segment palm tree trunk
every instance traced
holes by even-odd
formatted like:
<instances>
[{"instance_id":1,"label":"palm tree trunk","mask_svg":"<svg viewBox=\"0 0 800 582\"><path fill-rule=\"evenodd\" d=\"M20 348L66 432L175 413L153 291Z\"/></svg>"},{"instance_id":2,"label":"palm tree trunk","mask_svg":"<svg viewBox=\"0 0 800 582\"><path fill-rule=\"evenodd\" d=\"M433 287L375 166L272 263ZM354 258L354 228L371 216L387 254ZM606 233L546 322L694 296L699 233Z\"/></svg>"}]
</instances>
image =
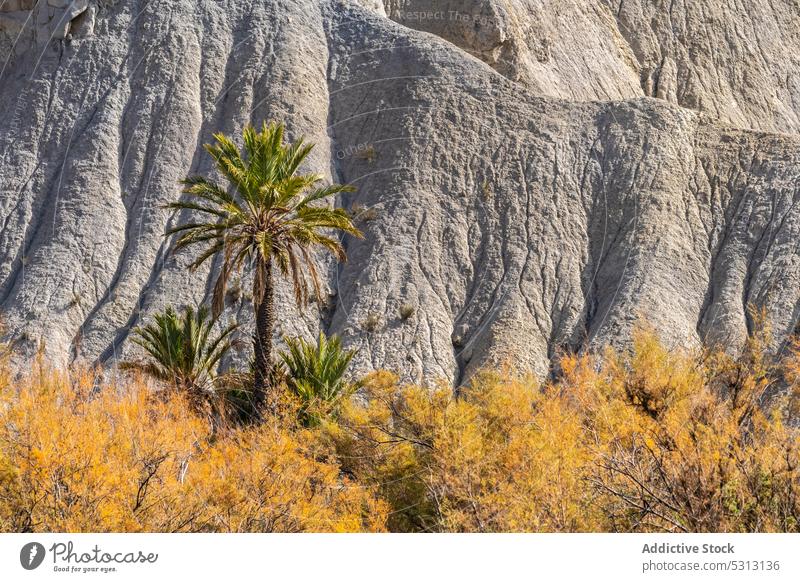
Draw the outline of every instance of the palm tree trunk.
<instances>
[{"instance_id":1,"label":"palm tree trunk","mask_svg":"<svg viewBox=\"0 0 800 582\"><path fill-rule=\"evenodd\" d=\"M263 412L267 403L269 411L274 412L277 405L276 399L271 386L272 358L272 341L275 318L274 311L274 293L271 261L268 260L257 267L263 269L264 277L264 292L262 298L254 306L255 310L256 326L254 337L255 369L254 390L254 402L258 415ZM254 283L254 302L259 296L257 277Z\"/></svg>"}]
</instances>

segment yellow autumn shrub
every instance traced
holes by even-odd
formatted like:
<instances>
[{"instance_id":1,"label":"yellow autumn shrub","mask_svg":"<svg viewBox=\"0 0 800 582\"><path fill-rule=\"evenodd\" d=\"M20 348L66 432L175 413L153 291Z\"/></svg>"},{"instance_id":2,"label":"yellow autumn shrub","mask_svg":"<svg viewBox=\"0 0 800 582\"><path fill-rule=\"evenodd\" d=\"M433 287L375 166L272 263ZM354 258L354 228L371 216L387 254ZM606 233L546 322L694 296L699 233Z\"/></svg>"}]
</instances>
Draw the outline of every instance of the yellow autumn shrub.
<instances>
[{"instance_id":1,"label":"yellow autumn shrub","mask_svg":"<svg viewBox=\"0 0 800 582\"><path fill-rule=\"evenodd\" d=\"M401 531L799 531L800 501L798 426L787 396L786 380L800 368L796 351L779 363L768 356L768 337L753 337L739 358L717 350L695 351L667 350L652 332L637 332L632 351L564 357L558 380L544 384L503 372L477 374L456 396L447 386L430 389L399 385L396 378L383 372L368 379L362 398L345 407L340 422L326 429L339 451L344 468L362 482L376 486L390 505L389 529Z\"/></svg>"},{"instance_id":2,"label":"yellow autumn shrub","mask_svg":"<svg viewBox=\"0 0 800 582\"><path fill-rule=\"evenodd\" d=\"M118 531L211 532L396 531L469 532L520 531L800 531L800 458L797 386L800 382L800 346L792 344L775 357L767 329L755 334L737 357L720 350L668 350L651 331L635 333L632 350L563 356L555 380L544 382L503 369L479 372L463 387L404 385L391 373L378 372L363 380L361 391L339 408L338 415L307 428L297 421L299 405L287 401L283 414L258 425L223 424L214 428L174 391L156 391L135 377L114 384L85 371L57 372L39 363L18 380L0 363L0 531Z\"/></svg>"},{"instance_id":3,"label":"yellow autumn shrub","mask_svg":"<svg viewBox=\"0 0 800 582\"><path fill-rule=\"evenodd\" d=\"M94 375L81 371L69 375L43 369L15 383L6 378L0 383L0 531L109 531L218 532L241 531L347 531L382 530L384 507L363 487L355 486L341 475L337 465L325 459L312 434L267 425L226 432L211 437L209 423L193 414L189 405L175 394L157 396L140 381L98 387Z\"/></svg>"},{"instance_id":4,"label":"yellow autumn shrub","mask_svg":"<svg viewBox=\"0 0 800 582\"><path fill-rule=\"evenodd\" d=\"M610 531L650 530L716 532L798 531L800 514L800 451L797 420L791 409L784 372L798 356L794 352L782 361L768 356L769 337L767 329L751 337L741 355L735 358L721 350L694 352L666 349L651 332L637 334L632 354L607 354L600 367L587 371L585 363L574 362L562 382L565 392L579 391L576 384L609 386L610 401L584 410L586 430L598 443L593 452L596 466L589 481L601 494L607 520L599 526Z\"/></svg>"},{"instance_id":5,"label":"yellow autumn shrub","mask_svg":"<svg viewBox=\"0 0 800 582\"><path fill-rule=\"evenodd\" d=\"M456 396L444 385L431 391L415 386L398 387L394 377L385 373L374 376L366 383L365 402L354 401L344 410L339 424L329 429L340 450L343 466L367 483L375 484L391 505L389 528L400 531L588 531L596 523L598 510L586 481L591 460L578 414L549 390L541 390L533 378L517 379L506 373L482 373Z\"/></svg>"}]
</instances>

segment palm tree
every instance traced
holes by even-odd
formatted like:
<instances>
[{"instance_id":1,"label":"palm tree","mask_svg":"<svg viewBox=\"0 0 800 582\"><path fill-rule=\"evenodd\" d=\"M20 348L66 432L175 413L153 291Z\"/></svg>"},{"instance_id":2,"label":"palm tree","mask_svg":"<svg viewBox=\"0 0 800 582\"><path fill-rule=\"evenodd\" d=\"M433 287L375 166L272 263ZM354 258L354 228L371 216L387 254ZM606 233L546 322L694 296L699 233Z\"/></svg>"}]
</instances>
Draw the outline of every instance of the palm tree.
<instances>
[{"instance_id":1,"label":"palm tree","mask_svg":"<svg viewBox=\"0 0 800 582\"><path fill-rule=\"evenodd\" d=\"M322 416L334 412L341 398L348 395L354 387L343 378L356 351L343 350L340 337L334 336L328 338L321 332L315 345L300 338L283 338L289 351L282 351L279 355L289 374L288 386L301 401L302 407L300 414L302 422L307 426L317 424Z\"/></svg>"},{"instance_id":2,"label":"palm tree","mask_svg":"<svg viewBox=\"0 0 800 582\"><path fill-rule=\"evenodd\" d=\"M206 307L201 307L196 311L189 306L180 317L171 306L165 312L155 314L153 322L134 330L134 341L148 353L149 359L145 361L122 363L124 369L136 369L185 393L198 409L205 409L215 394L217 378L216 370L220 360L231 347L231 337L237 326L233 325L228 326L212 339L211 335L214 325Z\"/></svg>"},{"instance_id":3,"label":"palm tree","mask_svg":"<svg viewBox=\"0 0 800 582\"><path fill-rule=\"evenodd\" d=\"M244 153L224 134L214 134L216 143L204 146L214 159L217 169L229 184L230 189L202 176L190 177L182 182L190 199L170 204L171 209L196 211L200 216L199 220L170 229L166 235L178 234L176 250L199 245L203 250L189 268L195 269L212 257L221 254L222 262L214 289L212 305L215 317L223 308L226 285L232 273L247 267L253 270L253 301L256 325L254 337L254 396L257 409L263 408L272 369L272 339L275 320L273 274L276 267L280 274L291 279L297 304L303 308L309 299L306 271L318 298L320 285L312 251L318 247L330 252L340 261L347 260L344 248L331 231L339 231L357 236L362 236L345 210L314 204L344 192L354 191L350 186L337 185L320 186L322 175L297 173L314 146L301 140L284 145L284 125L264 123L261 132L250 126L243 130ZM270 405L275 405L273 393Z\"/></svg>"}]
</instances>

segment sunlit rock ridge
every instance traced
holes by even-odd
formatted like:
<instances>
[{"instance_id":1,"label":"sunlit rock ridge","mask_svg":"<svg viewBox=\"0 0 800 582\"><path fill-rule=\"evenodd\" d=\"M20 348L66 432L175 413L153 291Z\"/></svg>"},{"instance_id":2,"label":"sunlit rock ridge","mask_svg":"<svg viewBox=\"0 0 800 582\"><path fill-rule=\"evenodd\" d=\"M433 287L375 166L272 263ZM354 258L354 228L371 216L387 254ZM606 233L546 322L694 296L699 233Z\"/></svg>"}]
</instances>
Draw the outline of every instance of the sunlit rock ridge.
<instances>
[{"instance_id":1,"label":"sunlit rock ridge","mask_svg":"<svg viewBox=\"0 0 800 582\"><path fill-rule=\"evenodd\" d=\"M317 144L308 169L359 188L336 203L356 212L364 240L346 239L349 262L327 266L326 298L300 313L285 285L279 290L279 335L338 333L357 351L355 371L390 368L410 380L461 381L482 365L509 362L544 375L560 351L627 343L634 328L646 320L673 346L717 342L736 350L753 325L748 306L766 310L778 350L796 327L800 299L800 6L796 1L492 0L169 0L0 0L0 309L8 336L16 338L22 354L33 354L41 345L53 361L112 364L131 352L130 330L167 305L196 304L208 298L216 264L190 274L191 254L174 254L166 229L190 218L163 208L180 197L180 178L213 170L201 147L217 131L237 135L245 124L275 119ZM229 293L223 321L239 321L246 336L252 319L247 279Z\"/></svg>"}]
</instances>

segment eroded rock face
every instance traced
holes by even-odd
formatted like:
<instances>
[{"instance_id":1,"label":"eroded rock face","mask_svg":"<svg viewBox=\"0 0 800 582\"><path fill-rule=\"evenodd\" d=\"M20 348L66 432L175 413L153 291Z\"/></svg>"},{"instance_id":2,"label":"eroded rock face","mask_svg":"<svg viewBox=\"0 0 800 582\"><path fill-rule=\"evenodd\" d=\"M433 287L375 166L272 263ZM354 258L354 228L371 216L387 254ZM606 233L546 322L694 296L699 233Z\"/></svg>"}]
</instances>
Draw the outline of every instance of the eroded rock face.
<instances>
[{"instance_id":1,"label":"eroded rock face","mask_svg":"<svg viewBox=\"0 0 800 582\"><path fill-rule=\"evenodd\" d=\"M576 2L571 0L385 0L389 17L406 26L433 33L446 39L487 63L506 77L524 84L534 93L576 100L606 100L643 96L638 73L639 65L635 55L619 30L613 14L601 1Z\"/></svg>"},{"instance_id":2,"label":"eroded rock face","mask_svg":"<svg viewBox=\"0 0 800 582\"><path fill-rule=\"evenodd\" d=\"M5 0L0 3L0 52L6 65L16 56L45 46L54 40L70 40L75 36L90 36L93 32L95 16L99 8L113 3L114 0Z\"/></svg>"},{"instance_id":3,"label":"eroded rock face","mask_svg":"<svg viewBox=\"0 0 800 582\"><path fill-rule=\"evenodd\" d=\"M111 363L129 352L128 331L162 306L199 302L208 296L216 265L189 274L190 255L174 255L164 230L187 217L162 208L180 195L179 178L212 169L201 148L215 130L237 135L244 123L285 119L293 136L304 134L318 144L309 169L359 188L338 203L354 210L367 238L347 241L350 262L328 268L327 301L319 311L296 312L286 286L280 288L281 334L341 333L348 345L359 348L357 372L387 366L414 380L442 377L457 383L482 364L510 359L543 375L559 349L626 342L634 325L645 319L675 345L714 341L735 347L747 337L749 303L767 310L776 332L776 347L794 330L800 308L800 142L794 122L793 61L754 58L748 69L744 24L721 41L711 17L727 18L711 0L667 7L625 2L622 8L601 2L459 2L457 10L472 10L472 25L406 27L399 11L448 8L449 2L276 0L177 0L167 3L132 1L94 7L92 33L51 40L16 54L0 78L0 296L7 328L30 353L45 338L47 353L61 364L73 359ZM247 277L230 293L224 319L251 325ZM766 23L784 9L797 19L799 7L776 0L772 7L749 5L748 22ZM759 39L765 55L790 53L795 39L785 32L782 41ZM792 73L760 83L775 99L758 101L750 89L775 66ZM657 24L639 39L638 18L659 22L672 17L674 40Z\"/></svg>"},{"instance_id":4,"label":"eroded rock face","mask_svg":"<svg viewBox=\"0 0 800 582\"><path fill-rule=\"evenodd\" d=\"M384 0L391 17L407 26L437 34L470 52L509 78L523 83L535 93L576 100L608 100L651 96L707 113L720 122L740 127L782 132L800 131L800 5L794 0L728 2L720 0L587 0L579 2L572 0Z\"/></svg>"}]
</instances>

